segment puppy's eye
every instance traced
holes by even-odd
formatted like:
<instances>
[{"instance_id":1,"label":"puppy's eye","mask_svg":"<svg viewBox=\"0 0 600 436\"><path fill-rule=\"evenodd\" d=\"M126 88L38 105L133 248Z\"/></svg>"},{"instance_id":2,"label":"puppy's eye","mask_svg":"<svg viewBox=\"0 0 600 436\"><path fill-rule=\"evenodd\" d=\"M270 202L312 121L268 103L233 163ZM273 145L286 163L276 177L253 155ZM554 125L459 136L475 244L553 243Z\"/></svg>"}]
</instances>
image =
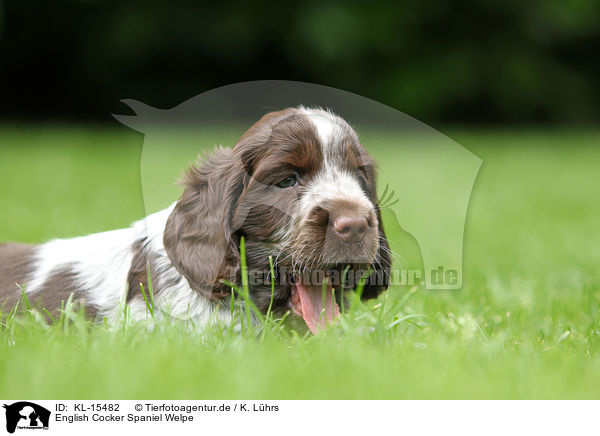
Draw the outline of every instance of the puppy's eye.
<instances>
[{"instance_id":1,"label":"puppy's eye","mask_svg":"<svg viewBox=\"0 0 600 436\"><path fill-rule=\"evenodd\" d=\"M278 183L275 185L281 188L287 188L295 186L298 184L297 176L294 174L289 176L282 180Z\"/></svg>"}]
</instances>

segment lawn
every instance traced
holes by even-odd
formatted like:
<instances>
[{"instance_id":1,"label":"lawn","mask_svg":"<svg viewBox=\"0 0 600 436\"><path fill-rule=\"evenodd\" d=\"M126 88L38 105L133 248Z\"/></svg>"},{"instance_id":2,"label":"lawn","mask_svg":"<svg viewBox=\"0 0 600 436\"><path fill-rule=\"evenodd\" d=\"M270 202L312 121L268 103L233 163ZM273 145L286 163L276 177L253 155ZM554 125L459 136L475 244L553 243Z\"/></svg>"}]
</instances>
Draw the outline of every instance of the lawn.
<instances>
[{"instance_id":1,"label":"lawn","mask_svg":"<svg viewBox=\"0 0 600 436\"><path fill-rule=\"evenodd\" d=\"M267 331L264 336L212 331L203 336L187 334L180 326L162 325L149 332L144 326L91 326L70 311L65 316L73 322L59 322L49 327L24 315L0 330L0 398L104 399L117 398L279 398L283 399L460 398L600 398L600 201L600 132L569 130L480 130L452 129L443 132L484 160L473 190L465 229L463 289L454 291L428 291L421 288L394 287L375 301L354 307L336 327L316 336L302 336L288 330ZM7 125L0 127L0 241L13 240L35 242L124 227L143 216L149 204L144 205L139 168L143 137L125 128ZM393 179L394 160L402 159L389 151L395 135L383 131L378 142L366 147L383 164L381 178ZM237 129L211 132L187 145L194 153L216 141L228 144L238 135ZM149 177L147 183L165 187L160 198L176 195L178 188ZM158 170L176 165L165 156L147 164ZM390 223L387 237L394 242L404 237Z\"/></svg>"}]
</instances>

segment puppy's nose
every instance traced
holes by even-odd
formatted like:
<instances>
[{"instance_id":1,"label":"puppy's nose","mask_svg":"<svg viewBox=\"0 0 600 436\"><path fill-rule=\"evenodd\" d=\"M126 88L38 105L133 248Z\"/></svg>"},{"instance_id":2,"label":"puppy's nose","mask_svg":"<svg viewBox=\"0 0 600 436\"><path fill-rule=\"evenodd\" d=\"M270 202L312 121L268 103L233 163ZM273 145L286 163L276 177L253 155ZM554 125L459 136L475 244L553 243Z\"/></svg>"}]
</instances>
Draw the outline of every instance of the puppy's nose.
<instances>
[{"instance_id":1,"label":"puppy's nose","mask_svg":"<svg viewBox=\"0 0 600 436\"><path fill-rule=\"evenodd\" d=\"M366 217L354 216L338 216L334 221L333 227L338 236L342 241L349 242L358 242L362 240L368 228L368 222Z\"/></svg>"}]
</instances>

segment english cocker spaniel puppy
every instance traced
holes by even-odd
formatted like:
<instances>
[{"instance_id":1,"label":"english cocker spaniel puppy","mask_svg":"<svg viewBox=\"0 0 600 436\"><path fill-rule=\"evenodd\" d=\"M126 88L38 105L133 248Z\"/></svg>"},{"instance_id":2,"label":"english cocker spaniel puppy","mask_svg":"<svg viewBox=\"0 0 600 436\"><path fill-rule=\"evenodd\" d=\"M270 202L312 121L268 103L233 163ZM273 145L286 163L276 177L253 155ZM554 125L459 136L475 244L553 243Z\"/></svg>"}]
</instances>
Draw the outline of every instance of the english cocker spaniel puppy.
<instances>
[{"instance_id":1,"label":"english cocker spaniel puppy","mask_svg":"<svg viewBox=\"0 0 600 436\"><path fill-rule=\"evenodd\" d=\"M315 332L337 318L344 288L354 286L360 276L367 280L361 297L373 298L389 285L390 255L378 205L375 164L348 123L329 111L299 107L266 114L245 133L233 148L218 148L210 155L189 168L183 180L184 190L179 200L166 209L135 223L129 228L69 239L54 240L38 245L7 243L0 245L0 306L4 305L5 314L21 297L20 284L34 304L55 313L71 293L91 317L115 319L122 313L122 305L127 303L133 318L146 318L147 310L140 286L147 290L151 279L158 313L163 316L188 317L205 323L213 317L226 321L230 318L231 283L241 285L240 240L244 237L250 297L258 310L282 315L288 311L304 320L310 331ZM274 262L272 276L268 257Z\"/></svg>"}]
</instances>

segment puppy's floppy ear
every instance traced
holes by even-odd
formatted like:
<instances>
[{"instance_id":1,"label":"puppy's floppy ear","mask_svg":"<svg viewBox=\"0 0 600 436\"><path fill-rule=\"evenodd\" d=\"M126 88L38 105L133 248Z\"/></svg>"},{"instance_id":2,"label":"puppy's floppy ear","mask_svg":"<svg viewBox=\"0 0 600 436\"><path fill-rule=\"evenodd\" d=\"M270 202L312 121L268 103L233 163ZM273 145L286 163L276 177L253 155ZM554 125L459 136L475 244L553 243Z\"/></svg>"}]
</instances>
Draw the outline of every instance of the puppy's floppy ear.
<instances>
[{"instance_id":1,"label":"puppy's floppy ear","mask_svg":"<svg viewBox=\"0 0 600 436\"><path fill-rule=\"evenodd\" d=\"M390 276L391 260L389 247L386 235L383 228L383 224L379 206L378 203L375 208L378 221L379 246L375 260L371 266L373 270L363 290L362 297L364 299L376 298L381 292L387 289L390 283Z\"/></svg>"},{"instance_id":2,"label":"puppy's floppy ear","mask_svg":"<svg viewBox=\"0 0 600 436\"><path fill-rule=\"evenodd\" d=\"M219 148L208 159L197 166L193 165L188 171L184 180L185 189L169 218L166 225L163 242L166 251L176 270L185 277L193 289L209 299L215 300L227 296L231 289L220 280L234 281L240 268L239 249L239 242L232 228L232 217L243 186L243 171L240 160L234 157L231 149Z\"/></svg>"}]
</instances>

